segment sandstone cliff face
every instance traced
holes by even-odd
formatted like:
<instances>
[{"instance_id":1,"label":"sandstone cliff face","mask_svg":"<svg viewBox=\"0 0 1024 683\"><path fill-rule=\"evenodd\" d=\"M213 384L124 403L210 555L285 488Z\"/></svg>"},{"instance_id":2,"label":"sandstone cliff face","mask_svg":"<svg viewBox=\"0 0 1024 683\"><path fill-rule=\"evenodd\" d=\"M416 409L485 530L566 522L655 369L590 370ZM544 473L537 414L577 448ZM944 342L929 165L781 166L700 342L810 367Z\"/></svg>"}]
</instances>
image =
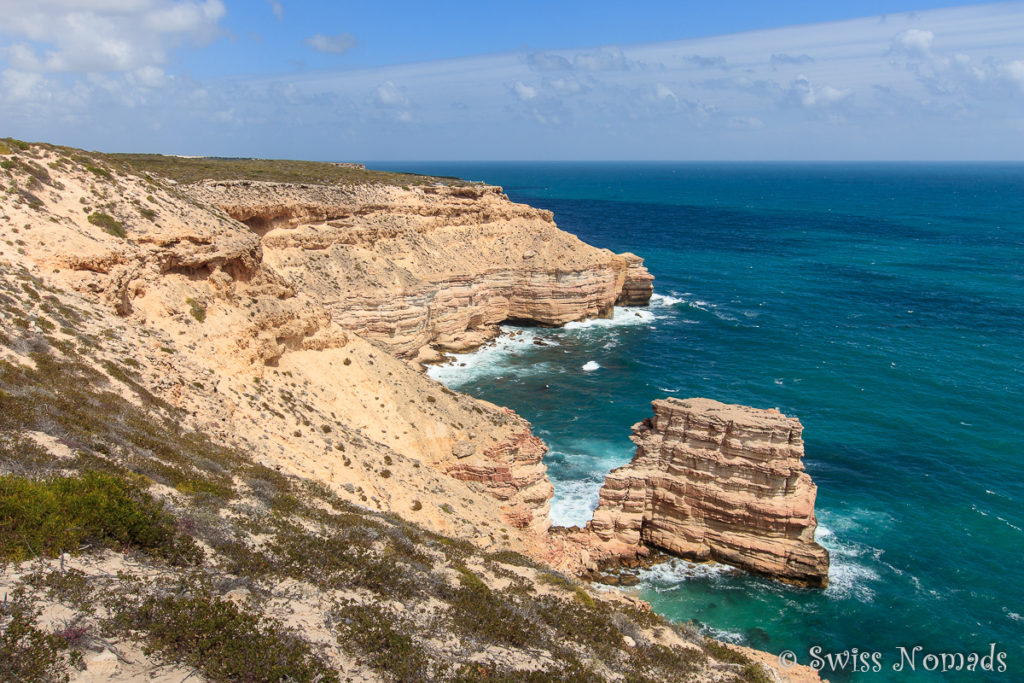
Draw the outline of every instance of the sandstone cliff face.
<instances>
[{"instance_id":1,"label":"sandstone cliff face","mask_svg":"<svg viewBox=\"0 0 1024 683\"><path fill-rule=\"evenodd\" d=\"M619 306L647 306L653 294L653 284L654 276L649 273L646 267L644 267L642 258L630 252L620 254L627 264L627 270L622 289L615 303Z\"/></svg>"},{"instance_id":2,"label":"sandstone cliff face","mask_svg":"<svg viewBox=\"0 0 1024 683\"><path fill-rule=\"evenodd\" d=\"M383 344L398 357L410 358L427 353L427 344L451 351L474 347L496 335L496 324L509 320L552 326L586 318L611 315L613 304L645 305L650 297L652 279L635 255L618 256L607 250L595 248L556 228L550 212L510 202L497 187L328 187L249 182L205 182L184 189L198 200L219 207L261 234L265 262L303 292L312 292L340 326Z\"/></svg>"},{"instance_id":3,"label":"sandstone cliff face","mask_svg":"<svg viewBox=\"0 0 1024 683\"><path fill-rule=\"evenodd\" d=\"M631 463L608 474L590 528L605 545L625 554L644 544L697 560L712 559L792 582L823 587L828 581L828 552L814 541L816 488L802 466L803 447L801 422L776 411L724 404L707 399L669 399L653 401L655 416L634 426L632 439L638 448Z\"/></svg>"},{"instance_id":4,"label":"sandstone cliff face","mask_svg":"<svg viewBox=\"0 0 1024 683\"><path fill-rule=\"evenodd\" d=\"M13 239L0 243L0 263L22 263L50 284L93 304L93 334L106 340L114 362L131 359L153 393L188 412L193 426L252 454L255 460L285 472L326 482L342 497L356 503L403 515L431 529L470 540L483 547L532 550L550 525L548 501L553 491L541 459L546 447L530 433L530 424L507 409L449 391L351 329L344 328L309 280L291 280L299 270L276 269L260 234L216 208L183 195L182 188L139 177L59 149L35 147L2 172L9 184L30 189L30 198L0 201L0 225ZM334 216L336 205L309 200L281 208L287 216ZM357 207L377 190L363 187L346 206ZM307 268L318 271L317 252L301 250ZM322 192L345 196L345 188L306 188L311 198ZM372 265L373 237L365 237L363 259ZM502 200L495 210L520 211ZM281 217L271 211L263 216L269 224ZM349 274L348 284L357 287L358 274ZM412 192L394 188L398 196Z\"/></svg>"}]
</instances>

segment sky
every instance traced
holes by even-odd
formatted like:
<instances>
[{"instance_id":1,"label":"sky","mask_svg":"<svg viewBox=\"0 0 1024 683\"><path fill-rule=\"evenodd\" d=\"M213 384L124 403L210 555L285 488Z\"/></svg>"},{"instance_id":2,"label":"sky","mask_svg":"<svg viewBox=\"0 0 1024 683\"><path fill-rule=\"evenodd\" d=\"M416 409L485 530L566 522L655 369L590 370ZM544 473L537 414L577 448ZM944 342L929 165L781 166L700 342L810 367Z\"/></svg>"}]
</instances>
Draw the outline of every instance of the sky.
<instances>
[{"instance_id":1,"label":"sky","mask_svg":"<svg viewBox=\"0 0 1024 683\"><path fill-rule=\"evenodd\" d=\"M1024 160L1024 2L973 4L929 0L646 2L460 2L301 2L294 0L0 0L0 135L105 151L340 160Z\"/></svg>"}]
</instances>

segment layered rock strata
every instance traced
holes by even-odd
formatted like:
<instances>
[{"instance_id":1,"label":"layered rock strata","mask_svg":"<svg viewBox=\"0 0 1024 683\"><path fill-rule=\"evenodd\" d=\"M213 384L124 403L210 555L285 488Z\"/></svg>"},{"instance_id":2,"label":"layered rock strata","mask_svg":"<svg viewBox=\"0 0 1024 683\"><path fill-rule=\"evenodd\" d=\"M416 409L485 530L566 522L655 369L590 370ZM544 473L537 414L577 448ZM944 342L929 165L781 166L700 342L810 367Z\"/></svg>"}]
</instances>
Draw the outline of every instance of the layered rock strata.
<instances>
[{"instance_id":1,"label":"layered rock strata","mask_svg":"<svg viewBox=\"0 0 1024 683\"><path fill-rule=\"evenodd\" d=\"M620 254L627 264L627 270L622 289L615 303L620 306L647 306L653 294L653 282L654 278L643 264L644 262L642 258L630 252Z\"/></svg>"},{"instance_id":2,"label":"layered rock strata","mask_svg":"<svg viewBox=\"0 0 1024 683\"><path fill-rule=\"evenodd\" d=\"M312 292L340 326L386 345L391 352L405 359L429 355L428 344L446 351L472 349L497 334L496 325L508 320L550 326L587 318L610 316L614 305L645 305L650 299L652 279L639 257L596 248L557 228L550 212L510 202L499 187L482 185L399 188L388 186L335 187L240 181L200 183L183 189L202 202L217 206L261 235L265 261L303 292Z\"/></svg>"},{"instance_id":3,"label":"layered rock strata","mask_svg":"<svg viewBox=\"0 0 1024 683\"><path fill-rule=\"evenodd\" d=\"M654 417L634 425L632 439L638 447L631 463L611 472L600 492L600 503L588 528L606 545L625 555L644 544L688 558L718 561L799 584L824 588L828 581L828 552L814 541L816 487L802 465L802 423L775 410L763 410L698 398L683 400L670 398L653 402Z\"/></svg>"},{"instance_id":4,"label":"layered rock strata","mask_svg":"<svg viewBox=\"0 0 1024 683\"><path fill-rule=\"evenodd\" d=\"M542 461L545 445L531 434L529 423L508 409L452 392L339 322L331 307L331 283L343 275L326 267L317 249L294 250L295 266L277 269L282 250L265 246L268 238L303 234L302 227L290 231L288 220L337 219L344 196L348 210L384 218L386 202L431 193L397 188L307 188L284 203L270 205L254 224L242 224L212 205L185 196L183 187L143 178L59 148L38 146L18 155L0 174L6 183L26 188L32 200L0 201L0 229L10 229L18 241L0 242L0 271L10 262L22 264L51 285L95 307L90 320L118 363L125 358L153 394L189 413L185 421L275 469L328 483L340 497L355 503L410 516L430 529L472 540L482 547L504 547L528 552L538 547L548 526L552 488ZM344 296L360 301L358 269L369 270L385 256L373 253L376 238L364 234L351 257ZM471 214L475 187L453 199ZM382 300L396 292L378 281L369 288ZM504 240L515 241L522 224L504 226ZM494 211L521 211L503 200L494 202ZM460 250L456 243L435 258ZM317 273L303 280L302 269Z\"/></svg>"}]
</instances>

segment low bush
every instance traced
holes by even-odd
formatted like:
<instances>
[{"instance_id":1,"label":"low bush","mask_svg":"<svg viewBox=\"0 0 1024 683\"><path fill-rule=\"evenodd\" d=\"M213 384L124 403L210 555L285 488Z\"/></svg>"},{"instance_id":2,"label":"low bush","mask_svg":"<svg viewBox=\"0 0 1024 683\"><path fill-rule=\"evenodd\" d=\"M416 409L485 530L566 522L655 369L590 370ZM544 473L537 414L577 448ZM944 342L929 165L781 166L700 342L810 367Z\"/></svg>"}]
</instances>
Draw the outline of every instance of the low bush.
<instances>
[{"instance_id":1,"label":"low bush","mask_svg":"<svg viewBox=\"0 0 1024 683\"><path fill-rule=\"evenodd\" d=\"M185 560L197 551L191 540L177 537L172 517L151 496L122 478L104 473L89 471L75 477L52 477L40 481L12 475L0 476L0 560L19 561L33 557L53 557L65 552L77 552L84 546L110 547L119 549L138 548L172 559Z\"/></svg>"},{"instance_id":2,"label":"low bush","mask_svg":"<svg viewBox=\"0 0 1024 683\"><path fill-rule=\"evenodd\" d=\"M122 223L109 215L101 212L93 212L88 217L89 222L99 227L105 232L113 236L124 239L127 235Z\"/></svg>"},{"instance_id":3,"label":"low bush","mask_svg":"<svg viewBox=\"0 0 1024 683\"><path fill-rule=\"evenodd\" d=\"M428 661L421 647L416 644L411 637L393 626L395 619L376 604L360 605L349 603L343 608L338 642L344 647L361 655L369 666L378 671L388 672L395 681L412 683L431 679L428 673Z\"/></svg>"},{"instance_id":4,"label":"low bush","mask_svg":"<svg viewBox=\"0 0 1024 683\"><path fill-rule=\"evenodd\" d=\"M32 682L68 681L68 659L64 654L68 647L68 641L60 636L47 633L37 628L35 622L36 615L23 601L14 601L0 606L0 680Z\"/></svg>"},{"instance_id":5,"label":"low bush","mask_svg":"<svg viewBox=\"0 0 1024 683\"><path fill-rule=\"evenodd\" d=\"M337 674L315 655L307 643L275 621L242 611L232 602L212 595L204 589L193 587L187 595L149 596L134 608L129 608L116 617L118 624L144 633L148 646L174 660L183 662L202 670L211 680L230 681L263 681L326 682L339 680Z\"/></svg>"}]
</instances>

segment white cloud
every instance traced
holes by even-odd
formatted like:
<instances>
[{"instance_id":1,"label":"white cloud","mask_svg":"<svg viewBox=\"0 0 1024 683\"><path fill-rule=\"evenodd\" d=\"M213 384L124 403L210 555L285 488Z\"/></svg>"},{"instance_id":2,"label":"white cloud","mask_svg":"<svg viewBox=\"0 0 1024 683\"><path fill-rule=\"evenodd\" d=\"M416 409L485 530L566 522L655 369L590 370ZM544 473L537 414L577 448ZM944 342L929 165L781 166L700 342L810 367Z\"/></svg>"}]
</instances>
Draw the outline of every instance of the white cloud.
<instances>
[{"instance_id":1,"label":"white cloud","mask_svg":"<svg viewBox=\"0 0 1024 683\"><path fill-rule=\"evenodd\" d=\"M4 51L11 67L24 71L86 73L107 72L128 72L147 66L162 66L168 62L170 50L183 42L204 43L218 36L220 21L227 13L221 0L0 0L0 13L4 18L0 26L0 35L16 41Z\"/></svg>"},{"instance_id":2,"label":"white cloud","mask_svg":"<svg viewBox=\"0 0 1024 683\"><path fill-rule=\"evenodd\" d=\"M521 81L516 81L512 87L513 91L520 100L525 101L533 99L537 97L538 93L537 89L524 83Z\"/></svg>"},{"instance_id":3,"label":"white cloud","mask_svg":"<svg viewBox=\"0 0 1024 683\"><path fill-rule=\"evenodd\" d=\"M895 51L900 51L913 55L924 56L928 54L931 50L935 35L932 31L913 28L901 32L893 39L892 48Z\"/></svg>"},{"instance_id":4,"label":"white cloud","mask_svg":"<svg viewBox=\"0 0 1024 683\"><path fill-rule=\"evenodd\" d=\"M276 0L268 0L272 11L275 16L278 20L282 20L284 13L284 8L282 4Z\"/></svg>"},{"instance_id":5,"label":"white cloud","mask_svg":"<svg viewBox=\"0 0 1024 683\"><path fill-rule=\"evenodd\" d=\"M673 90L661 83L657 83L655 87L655 95L658 100L670 100L674 101L678 99Z\"/></svg>"},{"instance_id":6,"label":"white cloud","mask_svg":"<svg viewBox=\"0 0 1024 683\"><path fill-rule=\"evenodd\" d=\"M185 32L161 34L140 18L179 3L201 8L209 3L156 0L0 1L3 21L0 31L0 122L19 137L54 140L97 148L143 148L208 154L386 158L1024 158L1024 138L1020 134L1021 104L1024 100L1024 61L1019 36L1024 35L1024 3L1017 2L890 15L885 22L873 18L644 45L497 54L363 69L310 70L292 75L195 83L167 66L173 50L185 41L204 40L203 25L219 30L208 14L194 11L179 14L175 25ZM39 6L58 18L75 13L98 38L83 57L70 49L78 39L65 20L58 28L28 21ZM86 62L119 67L102 78L44 71L61 63ZM127 16L146 40L123 30Z\"/></svg>"},{"instance_id":7,"label":"white cloud","mask_svg":"<svg viewBox=\"0 0 1024 683\"><path fill-rule=\"evenodd\" d=\"M1015 60L1002 65L1002 72L1008 80L1022 90L1024 90L1024 61L1020 60Z\"/></svg>"},{"instance_id":8,"label":"white cloud","mask_svg":"<svg viewBox=\"0 0 1024 683\"><path fill-rule=\"evenodd\" d=\"M0 84L6 97L14 101L25 101L41 99L41 96L48 96L50 89L43 76L37 73L19 71L14 69L6 69L0 75Z\"/></svg>"},{"instance_id":9,"label":"white cloud","mask_svg":"<svg viewBox=\"0 0 1024 683\"><path fill-rule=\"evenodd\" d=\"M781 65L803 65L816 61L806 53L798 55L792 55L785 53L773 53L770 58L770 64L774 66Z\"/></svg>"},{"instance_id":10,"label":"white cloud","mask_svg":"<svg viewBox=\"0 0 1024 683\"><path fill-rule=\"evenodd\" d=\"M387 81L376 87L375 94L376 103L388 107L407 107L409 104L409 100L397 86L392 81Z\"/></svg>"},{"instance_id":11,"label":"white cloud","mask_svg":"<svg viewBox=\"0 0 1024 683\"><path fill-rule=\"evenodd\" d=\"M765 123L761 120L755 117L749 116L734 116L727 121L726 126L731 129L738 130L759 130L765 127Z\"/></svg>"},{"instance_id":12,"label":"white cloud","mask_svg":"<svg viewBox=\"0 0 1024 683\"><path fill-rule=\"evenodd\" d=\"M572 60L572 64L575 69L586 71L619 71L631 68L622 49L618 47L606 47L598 50L580 53L576 54Z\"/></svg>"},{"instance_id":13,"label":"white cloud","mask_svg":"<svg viewBox=\"0 0 1024 683\"><path fill-rule=\"evenodd\" d=\"M355 37L351 34L347 33L342 33L335 35L331 35L317 34L304 40L304 44L320 52L335 54L343 54L349 51L356 46L357 42Z\"/></svg>"},{"instance_id":14,"label":"white cloud","mask_svg":"<svg viewBox=\"0 0 1024 683\"><path fill-rule=\"evenodd\" d=\"M791 83L788 95L789 99L798 103L802 106L808 108L829 106L840 102L852 95L852 90L836 88L828 85L822 86L815 86L805 75L800 74Z\"/></svg>"},{"instance_id":15,"label":"white cloud","mask_svg":"<svg viewBox=\"0 0 1024 683\"><path fill-rule=\"evenodd\" d=\"M562 95L576 95L581 94L589 90L589 86L574 78L571 77L567 78L561 78L549 80L545 80L545 84L553 91Z\"/></svg>"},{"instance_id":16,"label":"white cloud","mask_svg":"<svg viewBox=\"0 0 1024 683\"><path fill-rule=\"evenodd\" d=\"M573 67L568 59L561 55L545 53L533 53L526 55L525 60L531 69L539 71L546 71L569 70Z\"/></svg>"}]
</instances>

